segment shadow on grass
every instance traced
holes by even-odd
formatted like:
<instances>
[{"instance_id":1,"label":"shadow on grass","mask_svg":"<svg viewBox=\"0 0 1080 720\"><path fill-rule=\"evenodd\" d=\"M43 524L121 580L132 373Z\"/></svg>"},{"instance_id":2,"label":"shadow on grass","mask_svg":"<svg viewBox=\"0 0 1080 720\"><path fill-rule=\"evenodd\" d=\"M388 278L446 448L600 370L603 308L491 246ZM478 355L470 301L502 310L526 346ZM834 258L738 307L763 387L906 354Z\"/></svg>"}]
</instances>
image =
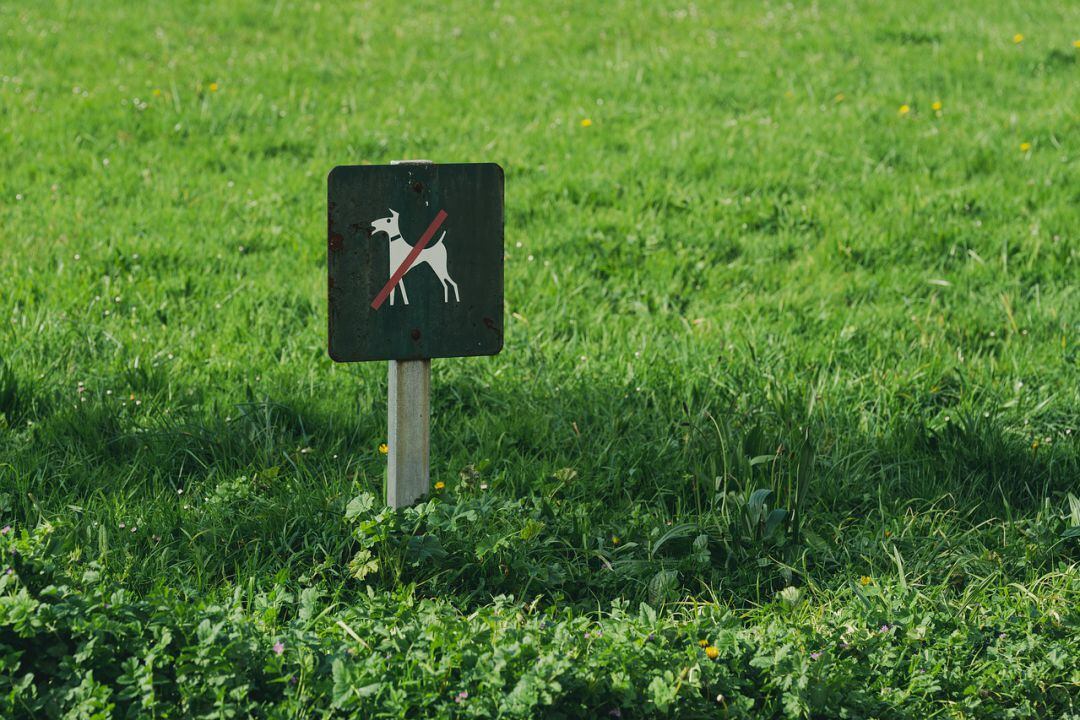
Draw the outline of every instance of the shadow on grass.
<instances>
[{"instance_id":1,"label":"shadow on grass","mask_svg":"<svg viewBox=\"0 0 1080 720\"><path fill-rule=\"evenodd\" d=\"M581 376L556 389L525 384L500 385L460 379L433 389L433 480L446 484L432 510L378 518L379 505L350 522L344 518L347 502L362 492L380 498L384 459L375 448L386 427L384 410L351 415L325 409L308 397L251 398L225 407L171 405L168 413L145 412L132 403L96 398L38 416L33 426L3 439L8 463L0 472L15 494L0 495L2 519L32 523L47 519L58 525L70 551L91 557L136 591L164 584L182 593L206 593L256 576L258 582L332 583L346 593L370 583L390 587L413 583L421 594L452 596L471 606L500 593L594 606L621 597L662 603L690 595L726 594L740 603L759 601L810 570L831 571L808 547L805 532L879 512L901 511L921 499L928 506L944 497L970 521L1036 511L1045 498L1067 488L1080 471L1075 445L1036 449L987 417L960 418L942 429L932 429L914 415L899 419L888 432L871 437L858 431L846 416L808 417L797 404L742 397L731 388L625 386ZM759 517L748 502L757 488L772 489ZM769 531L766 516L781 509L787 514ZM357 531L368 520L376 530ZM800 502L798 525L791 513Z\"/></svg>"}]
</instances>

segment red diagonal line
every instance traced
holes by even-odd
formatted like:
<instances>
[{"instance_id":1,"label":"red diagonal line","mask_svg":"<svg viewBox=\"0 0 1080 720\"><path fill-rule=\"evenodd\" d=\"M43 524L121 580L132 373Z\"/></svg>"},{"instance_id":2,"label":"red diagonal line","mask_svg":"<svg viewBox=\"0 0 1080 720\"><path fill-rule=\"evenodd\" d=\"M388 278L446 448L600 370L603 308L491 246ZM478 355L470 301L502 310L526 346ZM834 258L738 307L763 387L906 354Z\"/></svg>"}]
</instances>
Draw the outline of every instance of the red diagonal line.
<instances>
[{"instance_id":1,"label":"red diagonal line","mask_svg":"<svg viewBox=\"0 0 1080 720\"><path fill-rule=\"evenodd\" d=\"M417 242L396 271L392 274L389 280L370 305L376 311L386 299L391 291L406 273L433 236L447 216L446 212L440 209L434 219Z\"/></svg>"}]
</instances>

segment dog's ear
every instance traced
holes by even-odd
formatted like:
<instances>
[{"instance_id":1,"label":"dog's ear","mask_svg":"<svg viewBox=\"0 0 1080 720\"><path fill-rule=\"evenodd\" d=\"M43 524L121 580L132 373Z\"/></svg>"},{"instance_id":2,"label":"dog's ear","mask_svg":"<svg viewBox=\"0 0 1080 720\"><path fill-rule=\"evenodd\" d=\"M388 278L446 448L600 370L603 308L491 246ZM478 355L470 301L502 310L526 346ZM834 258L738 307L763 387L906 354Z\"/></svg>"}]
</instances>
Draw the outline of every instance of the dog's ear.
<instances>
[{"instance_id":1,"label":"dog's ear","mask_svg":"<svg viewBox=\"0 0 1080 720\"><path fill-rule=\"evenodd\" d=\"M391 216L396 219L399 215L399 213L398 212L391 208L390 210Z\"/></svg>"}]
</instances>

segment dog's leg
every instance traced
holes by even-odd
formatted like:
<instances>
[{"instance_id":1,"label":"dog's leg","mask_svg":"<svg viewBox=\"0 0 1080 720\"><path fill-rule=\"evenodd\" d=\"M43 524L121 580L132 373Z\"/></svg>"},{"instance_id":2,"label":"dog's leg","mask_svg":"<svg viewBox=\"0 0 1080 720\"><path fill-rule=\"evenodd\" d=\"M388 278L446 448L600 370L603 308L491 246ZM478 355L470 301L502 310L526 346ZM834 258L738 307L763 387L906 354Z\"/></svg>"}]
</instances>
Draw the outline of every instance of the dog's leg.
<instances>
[{"instance_id":1,"label":"dog's leg","mask_svg":"<svg viewBox=\"0 0 1080 720\"><path fill-rule=\"evenodd\" d=\"M404 284L403 279L398 281L398 287L400 287L404 302L407 306L409 303L408 297L405 288Z\"/></svg>"},{"instance_id":2,"label":"dog's leg","mask_svg":"<svg viewBox=\"0 0 1080 720\"><path fill-rule=\"evenodd\" d=\"M389 305L393 306L395 302L396 288L396 286L391 290L389 299L390 301Z\"/></svg>"},{"instance_id":3,"label":"dog's leg","mask_svg":"<svg viewBox=\"0 0 1080 720\"><path fill-rule=\"evenodd\" d=\"M457 283L451 279L448 274L445 278L447 284L452 285L454 290L455 296L455 301L460 303L460 300ZM444 302L449 300L444 299Z\"/></svg>"}]
</instances>

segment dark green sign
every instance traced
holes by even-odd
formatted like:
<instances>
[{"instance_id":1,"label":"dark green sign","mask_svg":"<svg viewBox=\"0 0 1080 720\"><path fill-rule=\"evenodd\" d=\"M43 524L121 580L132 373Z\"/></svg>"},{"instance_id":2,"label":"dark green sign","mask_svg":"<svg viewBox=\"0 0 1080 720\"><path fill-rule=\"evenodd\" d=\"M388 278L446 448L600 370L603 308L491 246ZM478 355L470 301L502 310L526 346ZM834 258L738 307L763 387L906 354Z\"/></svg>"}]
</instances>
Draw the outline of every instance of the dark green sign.
<instances>
[{"instance_id":1,"label":"dark green sign","mask_svg":"<svg viewBox=\"0 0 1080 720\"><path fill-rule=\"evenodd\" d=\"M409 164L338 167L328 176L328 256L329 354L335 361L400 360L497 354L503 345L503 171L497 164Z\"/></svg>"}]
</instances>

